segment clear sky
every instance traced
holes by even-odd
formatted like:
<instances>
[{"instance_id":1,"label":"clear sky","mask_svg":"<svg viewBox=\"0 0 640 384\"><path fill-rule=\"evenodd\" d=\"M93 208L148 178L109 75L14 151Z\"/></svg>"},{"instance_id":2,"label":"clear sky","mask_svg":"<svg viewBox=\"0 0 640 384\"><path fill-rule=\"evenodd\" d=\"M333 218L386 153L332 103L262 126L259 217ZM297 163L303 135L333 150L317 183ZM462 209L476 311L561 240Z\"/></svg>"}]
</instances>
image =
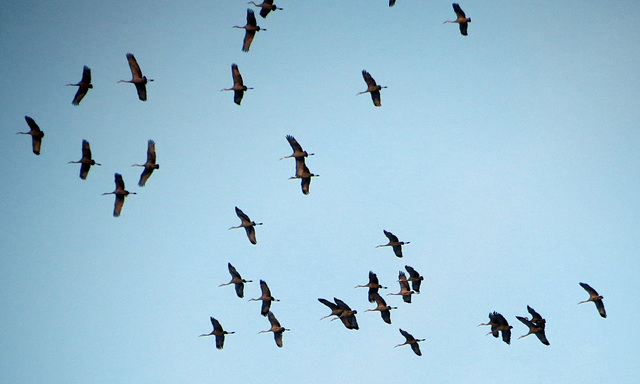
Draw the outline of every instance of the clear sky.
<instances>
[{"instance_id":1,"label":"clear sky","mask_svg":"<svg viewBox=\"0 0 640 384\"><path fill-rule=\"evenodd\" d=\"M0 13L1 194L0 209L0 383L265 383L388 382L400 380L445 383L631 382L639 377L640 305L637 278L640 271L640 28L633 18L640 13L638 1L469 1L459 4L472 19L467 38L459 34L450 2L400 0L390 9L386 0L275 1L283 9L257 21L261 27L248 54L241 51L244 32L231 26L245 24L246 1L74 1L4 1ZM397 275L408 264L426 276L421 293L408 305L396 296L387 296L393 325L384 324L362 288L371 269L392 292L398 292ZM284 349L277 348L271 334L257 334L271 327L251 298L260 296L258 280L267 280L276 299L271 309L285 328ZM277 160L291 152L284 135L292 134L312 156L306 162L315 177L308 196L303 195L294 174L294 159ZM330 311L316 300L340 298L358 311L359 331L348 331L340 322L318 321ZM525 315L529 304L547 319L548 347L532 336L518 340L528 329L514 318ZM150 82L147 102L138 101L134 85L116 83L132 77L124 54L133 53ZM498 310L514 327L511 346L486 335L487 313ZM155 139L159 168L142 189L137 184L148 140ZM112 217L114 198L100 193L114 191L113 173L121 173L130 192L120 218ZM23 116L32 116L45 133L40 157L31 152L30 137L14 133L28 129ZM89 140L97 163L84 182L77 176L82 140ZM354 96L367 88L360 73L364 68L382 85L382 108L374 107L368 95ZM263 225L256 228L258 245L252 246L239 226L234 205ZM603 295L609 317L602 320L592 303L575 305L588 297L580 282L587 282ZM76 108L72 100L84 65L91 67L94 87ZM231 92L231 63L237 63L249 90L238 107ZM209 316L216 317L229 332L223 351L215 350L214 339L197 336L211 331ZM248 280L244 299L237 298L232 287L217 287L229 281L228 261ZM389 248L374 248L387 242L383 228L410 242L399 260ZM396 345L403 342L399 327L422 339L422 358Z\"/></svg>"}]
</instances>

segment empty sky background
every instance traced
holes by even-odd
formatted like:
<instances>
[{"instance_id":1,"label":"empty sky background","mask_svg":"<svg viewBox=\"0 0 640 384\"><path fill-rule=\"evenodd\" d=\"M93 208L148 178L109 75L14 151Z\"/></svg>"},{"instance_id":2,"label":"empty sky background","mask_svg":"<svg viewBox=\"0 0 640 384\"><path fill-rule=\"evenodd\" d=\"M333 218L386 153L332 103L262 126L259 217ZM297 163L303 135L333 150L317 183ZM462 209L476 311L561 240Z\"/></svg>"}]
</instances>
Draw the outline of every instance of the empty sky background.
<instances>
[{"instance_id":1,"label":"empty sky background","mask_svg":"<svg viewBox=\"0 0 640 384\"><path fill-rule=\"evenodd\" d=\"M31 1L3 2L0 18L1 191L0 210L0 383L219 383L256 381L265 383L386 382L402 380L444 383L631 382L640 376L637 346L639 341L640 161L640 28L632 19L640 13L638 1L468 1L460 4L472 20L467 38L460 35L457 25L441 23L456 18L449 1L400 0L390 9L385 0L276 1L284 9L257 20L261 27L248 54L241 51L244 32L231 26L245 24L247 3L235 1ZM398 296L385 296L390 305L401 307L391 313L392 325L384 324L357 284L366 284L369 269L377 273L387 292L398 292L397 274L408 263L424 275L423 292L406 305ZM285 327L284 348L277 348L271 334L257 334L270 326L251 297L259 297L259 279L267 280L277 301L271 309ZM292 134L312 156L306 161L314 177L309 196L302 195L292 159L277 161L291 152L286 135ZM330 312L316 298L341 298L359 312L360 331L348 331L341 323L318 319ZM525 315L529 304L547 319L548 348L532 336L518 340L528 329L514 318ZM511 346L486 335L486 327L476 327L495 309L514 326ZM148 102L138 101L134 85L116 83L132 77L124 54L132 52L148 78ZM155 140L160 167L142 189L136 185L142 168L130 167L145 160L147 139ZM100 193L114 191L113 173L122 173L128 190L139 194L127 198L120 218L112 217L114 198ZM91 67L94 86L78 107L70 105L77 88L64 85L80 81L83 64ZM257 227L258 245L250 245L243 230L226 230L239 224L234 205L264 226ZM40 157L31 152L30 137L14 133L28 129L23 116L32 116L45 133ZM365 68L383 86L381 108L374 108L369 95L354 96L366 88L360 72ZM78 179L79 165L82 138L89 141L99 167L92 168L86 181ZM578 282L587 282L603 295L609 317L602 320L593 304L575 305L588 297ZM196 337L211 330L209 316L215 316L229 332L223 351L215 350L214 339ZM238 107L231 92L231 63L237 63L249 90ZM244 299L237 298L232 287L217 288L230 280L228 261L248 280ZM383 228L410 242L399 260L389 248L374 248L387 242ZM394 345L403 342L399 327L422 339L422 358Z\"/></svg>"}]
</instances>

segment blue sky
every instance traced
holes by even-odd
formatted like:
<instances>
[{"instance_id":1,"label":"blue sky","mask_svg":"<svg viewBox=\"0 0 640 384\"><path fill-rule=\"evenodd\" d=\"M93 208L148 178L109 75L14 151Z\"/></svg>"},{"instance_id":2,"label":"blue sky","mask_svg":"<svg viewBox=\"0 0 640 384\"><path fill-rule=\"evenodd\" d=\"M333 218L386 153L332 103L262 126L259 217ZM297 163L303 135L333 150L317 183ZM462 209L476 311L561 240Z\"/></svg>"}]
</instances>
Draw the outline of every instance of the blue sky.
<instances>
[{"instance_id":1,"label":"blue sky","mask_svg":"<svg viewBox=\"0 0 640 384\"><path fill-rule=\"evenodd\" d=\"M0 16L0 103L2 200L0 242L0 322L2 330L0 383L217 382L242 381L323 383L336 377L356 382L407 379L440 383L549 382L629 382L637 376L638 313L640 187L639 28L627 16L640 13L638 2L468 2L459 4L473 21L465 38L455 25L441 23L455 17L450 3L401 0L391 9L385 0L317 3L283 0L275 2L282 9L257 22L262 27L247 54L241 51L244 32L231 26L245 24L245 1L221 2L4 2ZM407 263L426 276L422 291L409 305L390 295L392 325L384 324L357 285L366 283L369 269L393 292L398 292L397 276ZM271 308L284 327L284 349L277 348L271 335L257 333L270 327L257 302L260 278L266 280L278 301ZM277 161L292 152L284 136L293 134L307 151L317 154L306 161L314 177L309 196L302 195L292 159ZM340 298L358 311L359 331L348 331L338 322L318 319L330 312L316 298ZM488 330L478 326L492 310L502 313L514 327L511 346L484 335ZM525 315L529 304L547 319L548 348L532 336L516 340L528 330L514 318ZM133 53L150 82L147 103L138 100L132 84L116 84L131 77L125 54ZM160 167L142 189L137 184L148 140L155 140ZM32 116L45 133L40 157L32 154L29 138L14 132L27 130L24 115ZM257 230L258 245L252 247L242 230L226 230L239 224L234 205L262 224ZM120 218L113 218L113 183L113 173L121 173L130 192ZM92 68L93 87L78 107L70 105L77 88L64 85L79 82L84 64ZM81 158L81 140L89 140L96 162L85 181L78 179L79 165L66 163ZM368 95L354 96L367 88L360 73L365 68L382 86L382 108L374 108ZM587 282L603 295L609 318L600 318L593 304L575 305L588 297L578 282ZM196 337L210 331L209 316L215 316L229 332L223 351L216 350L213 339ZM238 107L231 93L231 63L237 63L249 90ZM232 287L217 287L229 281L228 261L248 280L244 299L237 298ZM383 228L410 242L400 260L386 247ZM398 327L421 339L422 358L394 345L404 341Z\"/></svg>"}]
</instances>

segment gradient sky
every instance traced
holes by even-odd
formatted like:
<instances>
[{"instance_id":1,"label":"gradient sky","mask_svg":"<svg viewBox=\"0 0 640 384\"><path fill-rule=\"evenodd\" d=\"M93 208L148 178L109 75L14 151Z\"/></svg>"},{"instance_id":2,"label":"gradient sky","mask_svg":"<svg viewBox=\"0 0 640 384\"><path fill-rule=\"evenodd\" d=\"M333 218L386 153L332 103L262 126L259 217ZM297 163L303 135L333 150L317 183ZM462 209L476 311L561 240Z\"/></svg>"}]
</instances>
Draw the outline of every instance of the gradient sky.
<instances>
[{"instance_id":1,"label":"gradient sky","mask_svg":"<svg viewBox=\"0 0 640 384\"><path fill-rule=\"evenodd\" d=\"M467 38L460 35L457 25L441 23L456 17L449 2L401 0L391 9L384 0L275 1L283 9L257 21L261 27L248 54L241 51L244 32L231 26L245 24L247 3L239 1L166 1L4 1L0 15L1 192L0 271L0 383L216 383L260 381L264 383L388 382L400 380L445 383L631 382L638 379L640 236L640 27L632 20L640 11L638 1L470 1L460 4L472 20ZM422 291L409 305L390 295L392 325L384 324L357 284L365 284L371 269L392 292L398 292L397 276L407 263L426 276ZM251 297L260 296L258 280L265 279L278 301L271 308L285 328L284 349L277 348L271 334L257 334L270 326ZM315 174L308 197L301 194L292 159L277 161L291 152L286 135L291 134L311 153L306 163ZM330 312L318 299L338 297L358 311L359 331L320 318ZM548 347L532 336L518 340L528 329L514 318L525 315L529 304L547 319ZM511 346L486 335L487 328L476 326L497 310L514 326ZM134 86L116 82L132 78L124 54L133 53L150 82L147 102L138 101ZM160 167L142 189L137 183L148 139L155 140ZM45 133L40 157L31 153L30 138L14 132L28 130L23 116L32 116ZM242 230L226 230L239 224L234 205L263 225L257 228L258 245L251 245ZM113 173L121 173L130 192L120 218L112 217L114 185ZM80 81L83 64L92 68L93 87L78 107L70 105L77 88L64 85ZM368 95L354 96L367 88L360 73L365 68L382 86L382 108L374 108ZM89 140L97 163L84 182L77 176L82 140ZM223 351L215 350L214 339L196 337L211 330L209 316L215 316L229 332ZM238 107L231 94L231 63L237 63L249 90ZM575 305L588 297L580 282L587 282L603 295L609 318L601 319L592 303ZM244 299L237 298L232 287L217 287L229 281L228 261L248 280ZM400 260L386 247L383 228L410 242ZM421 339L422 358L414 355L409 347L393 348L404 341L398 327Z\"/></svg>"}]
</instances>

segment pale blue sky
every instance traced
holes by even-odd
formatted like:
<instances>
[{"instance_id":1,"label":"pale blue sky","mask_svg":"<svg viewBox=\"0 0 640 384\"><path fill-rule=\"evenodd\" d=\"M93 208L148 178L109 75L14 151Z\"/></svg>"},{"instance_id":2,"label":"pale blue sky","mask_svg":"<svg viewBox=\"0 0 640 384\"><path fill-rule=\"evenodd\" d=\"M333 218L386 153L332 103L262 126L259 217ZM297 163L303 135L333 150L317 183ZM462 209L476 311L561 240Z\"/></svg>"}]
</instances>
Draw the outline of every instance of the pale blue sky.
<instances>
[{"instance_id":1,"label":"pale blue sky","mask_svg":"<svg viewBox=\"0 0 640 384\"><path fill-rule=\"evenodd\" d=\"M231 26L245 24L247 4L243 1L130 1L4 2L0 14L0 124L2 128L0 266L0 383L166 383L285 382L324 383L328 381L382 382L400 379L444 383L630 382L640 376L637 345L640 340L639 322L640 182L640 29L628 15L640 14L640 2L469 1L460 4L472 21L467 38L460 35L457 25L441 23L456 17L449 2L401 0L391 9L384 0L275 1L283 9L263 18L249 54L241 51L244 32ZM384 324L357 284L365 284L372 269L391 292L398 292L397 274L408 263L425 276L422 291L409 305L390 295L392 325ZM246 300L259 296L258 280L267 280L277 301L271 308L284 327L284 349L277 348L271 334L257 334L270 327L258 304ZM284 135L293 134L307 151L317 154L306 161L314 177L309 196L302 195L292 159L277 161L291 152ZM316 298L340 298L358 311L359 331L348 331L340 323L319 319L330 312ZM547 319L548 348L532 336L518 340L528 330L514 318L525 315L529 304ZM510 347L476 326L497 310L515 327ZM131 77L125 54L133 53L150 82L147 103L138 101L133 84L116 84ZM113 196L99 196L114 189L113 172L122 173L128 190L139 193L127 198L120 218L112 218ZM142 189L137 183L148 139L155 139L160 167ZM92 168L86 182L78 178L79 165L66 163L81 158L81 139L87 139L100 166ZM252 247L242 230L226 230L239 224L234 205L262 224L257 230L258 245ZM79 82L84 64L92 69L94 87L77 108L70 104L77 89L64 84ZM32 116L45 133L40 157L32 154L29 137L14 134L27 129L24 116ZM601 319L593 304L575 305L588 297L578 282L587 282L603 295L609 318ZM223 351L216 350L213 339L196 337L211 330L209 316L215 316L229 332ZM238 107L230 92L232 63L237 63L249 90ZM364 68L383 86L381 109L371 105L361 74ZM410 242L401 259L375 245L386 243L383 228ZM229 281L228 261L248 280L244 299L237 298L232 287L217 287ZM392 348L403 341L398 327L424 339L420 359L408 347Z\"/></svg>"}]
</instances>

